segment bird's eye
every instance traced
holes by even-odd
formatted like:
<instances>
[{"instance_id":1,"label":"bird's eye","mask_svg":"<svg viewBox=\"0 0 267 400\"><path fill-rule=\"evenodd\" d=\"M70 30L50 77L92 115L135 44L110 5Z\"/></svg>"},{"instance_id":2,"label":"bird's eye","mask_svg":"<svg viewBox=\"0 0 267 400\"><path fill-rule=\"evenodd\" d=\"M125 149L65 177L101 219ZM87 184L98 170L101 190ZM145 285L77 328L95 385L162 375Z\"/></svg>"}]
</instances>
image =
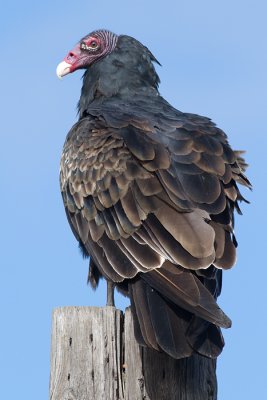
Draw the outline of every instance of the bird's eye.
<instances>
[{"instance_id":1,"label":"bird's eye","mask_svg":"<svg viewBox=\"0 0 267 400\"><path fill-rule=\"evenodd\" d=\"M89 46L90 47L94 49L95 49L99 46L98 45L96 41L92 41Z\"/></svg>"},{"instance_id":2,"label":"bird's eye","mask_svg":"<svg viewBox=\"0 0 267 400\"><path fill-rule=\"evenodd\" d=\"M98 40L94 39L89 39L89 40L81 42L80 47L82 50L93 51L97 50L99 48L99 44Z\"/></svg>"}]
</instances>

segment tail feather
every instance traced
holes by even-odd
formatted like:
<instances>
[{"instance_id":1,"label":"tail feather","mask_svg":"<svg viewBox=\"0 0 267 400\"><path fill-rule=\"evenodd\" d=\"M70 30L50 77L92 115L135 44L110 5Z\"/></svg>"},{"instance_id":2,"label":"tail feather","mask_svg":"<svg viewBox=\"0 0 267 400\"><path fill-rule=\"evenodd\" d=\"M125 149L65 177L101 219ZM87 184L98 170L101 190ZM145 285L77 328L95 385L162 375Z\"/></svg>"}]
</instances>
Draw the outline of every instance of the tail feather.
<instances>
[{"instance_id":1,"label":"tail feather","mask_svg":"<svg viewBox=\"0 0 267 400\"><path fill-rule=\"evenodd\" d=\"M144 274L140 274L138 278L128 283L134 321L135 335L141 345L164 351L172 357L177 359L187 357L196 352L210 358L217 358L224 346L224 341L219 326L229 327L229 319L217 305L213 297L201 282L197 276L183 270L177 272L170 283L168 272L172 271L171 264L161 268L161 274L157 274L157 270Z\"/></svg>"},{"instance_id":2,"label":"tail feather","mask_svg":"<svg viewBox=\"0 0 267 400\"><path fill-rule=\"evenodd\" d=\"M195 351L210 358L217 358L221 352L224 346L224 340L220 328L215 325L208 322L200 318L194 316L191 322L187 331L187 337L189 343Z\"/></svg>"},{"instance_id":3,"label":"tail feather","mask_svg":"<svg viewBox=\"0 0 267 400\"><path fill-rule=\"evenodd\" d=\"M145 282L139 279L134 282L129 284L129 290L134 323L135 336L140 345L147 346L158 350L162 350L174 358L182 358L190 356L194 351L187 342L185 334L189 325L190 315L182 310L171 306L169 302L164 299L157 291L152 288Z\"/></svg>"},{"instance_id":4,"label":"tail feather","mask_svg":"<svg viewBox=\"0 0 267 400\"><path fill-rule=\"evenodd\" d=\"M187 314L177 307L173 307L153 289L146 284L146 288L151 318L158 344L162 350L173 357L178 359L190 356L192 353L192 349L187 340L185 334L189 323Z\"/></svg>"},{"instance_id":5,"label":"tail feather","mask_svg":"<svg viewBox=\"0 0 267 400\"><path fill-rule=\"evenodd\" d=\"M167 262L162 266L160 270L155 270L145 274L140 274L141 277L152 287L172 302L190 312L208 321L221 327L228 328L231 326L231 321L219 307L214 298L201 282L196 275L184 269L180 269Z\"/></svg>"},{"instance_id":6,"label":"tail feather","mask_svg":"<svg viewBox=\"0 0 267 400\"><path fill-rule=\"evenodd\" d=\"M134 311L137 317L139 324L139 328L140 329L136 328L138 335L138 330L140 330L144 341L149 347L159 350L157 342L153 325L150 316L150 310L147 297L146 290L146 284L141 280L137 280L134 284L130 284L130 296L132 300L132 305L134 305Z\"/></svg>"}]
</instances>

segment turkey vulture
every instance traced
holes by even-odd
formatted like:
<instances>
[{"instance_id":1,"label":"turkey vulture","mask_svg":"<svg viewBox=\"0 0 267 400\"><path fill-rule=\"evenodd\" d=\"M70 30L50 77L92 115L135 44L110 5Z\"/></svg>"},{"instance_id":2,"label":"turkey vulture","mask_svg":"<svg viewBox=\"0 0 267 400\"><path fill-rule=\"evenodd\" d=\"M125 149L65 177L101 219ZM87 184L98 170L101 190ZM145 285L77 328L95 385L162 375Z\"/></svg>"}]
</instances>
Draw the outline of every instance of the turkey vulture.
<instances>
[{"instance_id":1,"label":"turkey vulture","mask_svg":"<svg viewBox=\"0 0 267 400\"><path fill-rule=\"evenodd\" d=\"M79 69L85 69L80 99L78 104L79 118L68 134L63 149L60 170L60 185L67 217L72 230L85 255L90 257L88 280L94 289L102 277L130 298L136 338L140 344L164 352L177 359L189 356L196 352L215 359L220 353L224 344L220 328L229 328L232 322L217 305L216 300L221 291L222 279L222 270L231 268L235 264L237 243L234 234L234 211L241 212L238 204L243 198L236 183L250 187L250 183L243 173L246 165L239 152L234 152L229 145L226 134L208 118L194 114L180 112L169 104L159 93L158 88L160 80L153 65L158 61L147 48L134 38L124 35L119 36L106 30L97 30L82 38L57 67L57 76L62 77Z\"/></svg>"}]
</instances>

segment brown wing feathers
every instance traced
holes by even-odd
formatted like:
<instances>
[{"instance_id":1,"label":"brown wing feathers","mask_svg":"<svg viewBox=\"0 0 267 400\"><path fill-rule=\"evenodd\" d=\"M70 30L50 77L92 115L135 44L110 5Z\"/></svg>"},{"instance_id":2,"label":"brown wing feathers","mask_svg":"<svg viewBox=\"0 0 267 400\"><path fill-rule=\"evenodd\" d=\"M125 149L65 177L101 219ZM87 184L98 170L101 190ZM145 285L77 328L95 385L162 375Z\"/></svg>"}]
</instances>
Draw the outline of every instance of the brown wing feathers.
<instances>
[{"instance_id":1,"label":"brown wing feathers","mask_svg":"<svg viewBox=\"0 0 267 400\"><path fill-rule=\"evenodd\" d=\"M160 270L155 270L148 274L142 275L143 279L147 282L154 288L175 304L190 312L194 313L206 320L224 328L228 328L232 325L229 319L218 306L215 301L213 296L204 287L196 275L187 271L173 267L171 263L166 262Z\"/></svg>"},{"instance_id":2,"label":"brown wing feathers","mask_svg":"<svg viewBox=\"0 0 267 400\"><path fill-rule=\"evenodd\" d=\"M96 116L85 118L73 127L66 141L61 162L61 187L68 218L74 232L94 261L92 269L97 268L103 276L115 282L127 281L135 317L135 330L140 342L156 349L162 349L176 358L188 356L195 350L209 356L217 356L224 344L218 326L230 327L230 321L217 305L205 281L216 282L217 276L210 277L198 275L192 271L214 268L230 268L235 262L235 241L233 235L233 209L242 198L235 182L250 186L238 163L242 159L230 149L224 133L218 129L207 119L184 113L185 121L157 116L157 128L150 123L132 120L131 124L115 122L113 127L104 127L103 118L100 124ZM104 121L115 121L111 115L104 115ZM93 284L97 279L92 271ZM219 293L220 287L214 292Z\"/></svg>"}]
</instances>

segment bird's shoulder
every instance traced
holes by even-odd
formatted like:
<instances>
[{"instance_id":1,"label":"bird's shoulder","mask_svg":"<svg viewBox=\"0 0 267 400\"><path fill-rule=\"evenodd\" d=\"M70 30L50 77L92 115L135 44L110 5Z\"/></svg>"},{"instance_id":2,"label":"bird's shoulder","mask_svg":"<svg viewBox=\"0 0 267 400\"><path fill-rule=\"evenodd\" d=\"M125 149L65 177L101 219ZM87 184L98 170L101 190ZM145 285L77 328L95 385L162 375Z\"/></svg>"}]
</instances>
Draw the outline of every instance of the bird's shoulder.
<instances>
[{"instance_id":1,"label":"bird's shoulder","mask_svg":"<svg viewBox=\"0 0 267 400\"><path fill-rule=\"evenodd\" d=\"M226 134L220 129L208 118L189 113L183 113L173 108L159 96L154 101L145 97L136 98L130 101L111 101L92 105L85 115L77 122L68 134L63 150L61 162L61 189L68 182L74 192L81 193L86 196L96 193L100 196L110 188L111 182L116 181L120 190L112 191L118 193L113 200L105 194L109 201L105 201L105 206L111 206L121 196L126 194L129 184L134 180L141 180L146 181L146 187L151 178L161 184L170 199L183 209L188 209L199 207L208 212L217 213L225 207L225 191L235 202L238 191L227 188L232 180L246 183L242 170L238 162L238 155L231 148L228 142Z\"/></svg>"},{"instance_id":2,"label":"bird's shoulder","mask_svg":"<svg viewBox=\"0 0 267 400\"><path fill-rule=\"evenodd\" d=\"M107 137L111 137L124 140L126 145L136 142L136 146L140 146L140 140L143 142L141 147L145 148L145 144L157 143L164 146L172 153L180 153L176 146L182 146L185 148L180 150L181 155L185 155L191 146L197 152L205 151L209 153L231 153L226 134L220 129L208 118L195 114L182 112L176 109L160 96L137 96L134 98L125 100L119 99L108 99L104 102L93 102L91 106L81 115L79 120L70 131L66 139L63 152L72 147L74 152L83 144L82 150L87 143L92 148L94 148L104 141Z\"/></svg>"}]
</instances>

